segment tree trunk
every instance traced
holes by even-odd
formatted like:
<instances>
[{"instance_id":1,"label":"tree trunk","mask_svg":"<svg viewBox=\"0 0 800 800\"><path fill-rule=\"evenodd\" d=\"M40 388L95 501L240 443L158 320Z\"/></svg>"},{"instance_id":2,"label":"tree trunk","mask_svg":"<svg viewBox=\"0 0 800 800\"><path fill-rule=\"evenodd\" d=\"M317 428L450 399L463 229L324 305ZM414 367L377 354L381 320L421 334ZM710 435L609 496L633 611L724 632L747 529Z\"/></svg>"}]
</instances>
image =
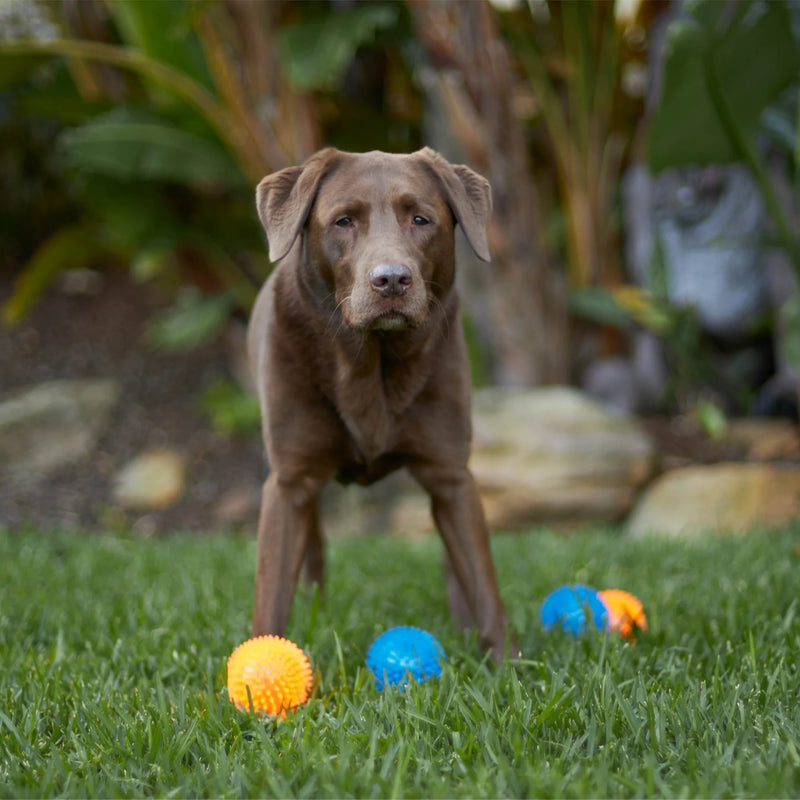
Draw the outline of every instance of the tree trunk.
<instances>
[{"instance_id":1,"label":"tree trunk","mask_svg":"<svg viewBox=\"0 0 800 800\"><path fill-rule=\"evenodd\" d=\"M430 63L425 82L430 109L427 141L452 160L466 160L492 183L494 211L489 233L493 262L489 267L462 258L461 289L466 312L488 351L493 379L500 384L525 386L568 382L570 377L569 341L564 274L549 264L543 244L542 228L522 122L514 115L514 92L517 79L512 70L505 44L498 34L493 11L488 3L457 0L409 0L416 30Z\"/></svg>"}]
</instances>

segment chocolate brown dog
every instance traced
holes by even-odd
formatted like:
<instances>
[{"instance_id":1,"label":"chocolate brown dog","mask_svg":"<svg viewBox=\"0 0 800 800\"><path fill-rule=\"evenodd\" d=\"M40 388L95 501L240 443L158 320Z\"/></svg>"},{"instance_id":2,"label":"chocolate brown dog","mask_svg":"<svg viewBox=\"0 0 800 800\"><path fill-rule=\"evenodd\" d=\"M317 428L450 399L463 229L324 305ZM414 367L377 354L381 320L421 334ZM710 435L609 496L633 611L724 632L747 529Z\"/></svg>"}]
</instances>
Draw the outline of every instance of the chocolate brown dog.
<instances>
[{"instance_id":1,"label":"chocolate brown dog","mask_svg":"<svg viewBox=\"0 0 800 800\"><path fill-rule=\"evenodd\" d=\"M481 642L499 662L507 646L507 623L489 547L489 536L478 492L467 466L470 449L470 377L454 282L454 229L458 223L479 259L490 260L486 232L491 206L490 184L466 166L454 166L428 148L409 155L352 154L326 148L303 163L265 177L257 188L257 208L268 238L270 259L279 264L259 294L250 323L247 346L259 395L270 474L264 486L260 517L253 635L283 634L303 561L312 581L323 582L323 550L317 503L320 490L331 480L369 484L404 466L431 496L433 516L445 544L448 593L452 612L461 626L477 625Z\"/></svg>"}]
</instances>

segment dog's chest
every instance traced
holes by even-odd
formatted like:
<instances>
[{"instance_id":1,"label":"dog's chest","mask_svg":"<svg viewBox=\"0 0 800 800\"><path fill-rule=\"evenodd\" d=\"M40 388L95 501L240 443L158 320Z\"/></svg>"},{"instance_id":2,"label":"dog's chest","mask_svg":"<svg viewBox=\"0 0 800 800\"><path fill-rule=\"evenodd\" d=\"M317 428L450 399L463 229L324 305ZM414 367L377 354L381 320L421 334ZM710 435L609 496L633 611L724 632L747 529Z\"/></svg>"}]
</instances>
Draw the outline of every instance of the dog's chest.
<instances>
[{"instance_id":1,"label":"dog's chest","mask_svg":"<svg viewBox=\"0 0 800 800\"><path fill-rule=\"evenodd\" d=\"M358 462L368 466L382 458L395 452L405 433L408 412L424 385L426 378L426 371L422 369L402 369L376 357L370 362L357 365L347 362L341 365L337 375L335 404L351 440Z\"/></svg>"},{"instance_id":2,"label":"dog's chest","mask_svg":"<svg viewBox=\"0 0 800 800\"><path fill-rule=\"evenodd\" d=\"M368 465L394 448L400 422L390 408L388 400L382 386L374 380L357 379L349 383L338 399L339 414L346 428L355 450L355 455L358 461Z\"/></svg>"}]
</instances>

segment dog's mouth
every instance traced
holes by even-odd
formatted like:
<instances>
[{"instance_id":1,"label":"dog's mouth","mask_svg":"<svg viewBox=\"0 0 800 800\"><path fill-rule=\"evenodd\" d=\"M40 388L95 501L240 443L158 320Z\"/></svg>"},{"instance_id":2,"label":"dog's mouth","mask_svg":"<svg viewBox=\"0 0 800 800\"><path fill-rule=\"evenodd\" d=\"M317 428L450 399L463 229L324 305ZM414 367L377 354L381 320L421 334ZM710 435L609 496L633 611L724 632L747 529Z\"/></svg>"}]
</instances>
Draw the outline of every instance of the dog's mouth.
<instances>
[{"instance_id":1,"label":"dog's mouth","mask_svg":"<svg viewBox=\"0 0 800 800\"><path fill-rule=\"evenodd\" d=\"M428 306L426 294L414 287L399 297L385 298L379 297L374 290L365 290L357 286L342 305L342 312L345 323L355 329L363 331L384 332L400 332L419 327L425 322L428 314Z\"/></svg>"},{"instance_id":2,"label":"dog's mouth","mask_svg":"<svg viewBox=\"0 0 800 800\"><path fill-rule=\"evenodd\" d=\"M411 323L407 315L399 311L393 310L387 310L374 319L369 327L373 330L384 331L397 331L404 330L411 327Z\"/></svg>"}]
</instances>

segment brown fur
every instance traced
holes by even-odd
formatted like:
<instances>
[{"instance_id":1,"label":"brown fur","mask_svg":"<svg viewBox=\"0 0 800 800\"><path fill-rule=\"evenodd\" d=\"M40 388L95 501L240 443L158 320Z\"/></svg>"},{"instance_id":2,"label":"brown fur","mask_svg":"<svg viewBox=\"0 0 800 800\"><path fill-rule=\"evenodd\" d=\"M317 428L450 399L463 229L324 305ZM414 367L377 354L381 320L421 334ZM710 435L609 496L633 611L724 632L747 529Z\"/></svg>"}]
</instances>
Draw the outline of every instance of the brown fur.
<instances>
[{"instance_id":1,"label":"brown fur","mask_svg":"<svg viewBox=\"0 0 800 800\"><path fill-rule=\"evenodd\" d=\"M410 155L350 154L326 148L304 163L263 178L257 190L258 211L268 237L271 261L280 262L260 293L249 326L248 349L260 399L270 474L264 486L260 518L253 635L284 632L303 559L312 580L323 583L323 551L317 506L319 492L331 479L368 484L404 466L431 496L433 516L445 544L448 593L457 622L478 627L481 642L498 661L506 651L507 624L489 549L489 536L476 486L467 466L470 446L469 370L454 284L454 227L459 224L479 258L489 260L486 230L491 207L489 183L466 167L452 165L428 148Z\"/></svg>"}]
</instances>

